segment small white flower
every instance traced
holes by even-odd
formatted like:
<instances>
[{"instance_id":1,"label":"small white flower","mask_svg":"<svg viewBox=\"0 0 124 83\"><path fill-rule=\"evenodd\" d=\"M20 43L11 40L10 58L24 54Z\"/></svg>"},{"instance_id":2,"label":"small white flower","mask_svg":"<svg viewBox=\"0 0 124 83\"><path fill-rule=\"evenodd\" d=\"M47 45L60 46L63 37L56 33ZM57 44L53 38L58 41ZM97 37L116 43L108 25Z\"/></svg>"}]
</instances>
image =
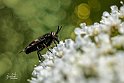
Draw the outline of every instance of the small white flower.
<instances>
[{"instance_id":1,"label":"small white flower","mask_svg":"<svg viewBox=\"0 0 124 83\"><path fill-rule=\"evenodd\" d=\"M124 48L124 35L120 36L117 36L112 38L112 45L117 48Z\"/></svg>"},{"instance_id":2,"label":"small white flower","mask_svg":"<svg viewBox=\"0 0 124 83\"><path fill-rule=\"evenodd\" d=\"M123 22L120 24L119 33L124 34L124 22Z\"/></svg>"},{"instance_id":3,"label":"small white flower","mask_svg":"<svg viewBox=\"0 0 124 83\"><path fill-rule=\"evenodd\" d=\"M118 14L119 11L117 6L115 5L113 6L111 6L111 14Z\"/></svg>"},{"instance_id":4,"label":"small white flower","mask_svg":"<svg viewBox=\"0 0 124 83\"><path fill-rule=\"evenodd\" d=\"M119 16L120 18L124 18L124 4L122 2L122 6L120 8L119 12Z\"/></svg>"}]
</instances>

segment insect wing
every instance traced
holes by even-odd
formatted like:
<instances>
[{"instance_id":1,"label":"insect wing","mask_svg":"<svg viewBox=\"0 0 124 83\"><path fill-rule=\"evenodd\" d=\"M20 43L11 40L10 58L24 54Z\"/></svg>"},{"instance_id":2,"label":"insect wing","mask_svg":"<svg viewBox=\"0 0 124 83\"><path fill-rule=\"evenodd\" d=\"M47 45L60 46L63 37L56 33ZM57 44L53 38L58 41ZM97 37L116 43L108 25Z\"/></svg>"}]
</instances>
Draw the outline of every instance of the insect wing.
<instances>
[{"instance_id":1,"label":"insect wing","mask_svg":"<svg viewBox=\"0 0 124 83\"><path fill-rule=\"evenodd\" d=\"M33 41L27 46L32 46L37 44L41 41L38 39L37 39Z\"/></svg>"}]
</instances>

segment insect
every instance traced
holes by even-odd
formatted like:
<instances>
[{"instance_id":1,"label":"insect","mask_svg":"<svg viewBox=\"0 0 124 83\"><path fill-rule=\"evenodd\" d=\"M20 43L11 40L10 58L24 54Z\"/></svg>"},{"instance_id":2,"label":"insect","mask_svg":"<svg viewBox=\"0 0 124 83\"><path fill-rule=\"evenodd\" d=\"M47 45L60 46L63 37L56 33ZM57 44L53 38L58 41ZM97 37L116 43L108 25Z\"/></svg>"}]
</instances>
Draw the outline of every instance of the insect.
<instances>
[{"instance_id":1,"label":"insect","mask_svg":"<svg viewBox=\"0 0 124 83\"><path fill-rule=\"evenodd\" d=\"M46 49L52 53L49 49L48 46L50 46L52 43L53 41L56 46L57 46L56 42L59 43L58 34L62 27L63 26L59 27L58 25L58 28L56 32L53 32L47 33L40 37L31 42L28 46L24 48L21 52L26 52L24 53L28 54L32 52L37 51L37 54L40 61L42 61L43 57L40 52L42 50L45 48L48 48Z\"/></svg>"}]
</instances>

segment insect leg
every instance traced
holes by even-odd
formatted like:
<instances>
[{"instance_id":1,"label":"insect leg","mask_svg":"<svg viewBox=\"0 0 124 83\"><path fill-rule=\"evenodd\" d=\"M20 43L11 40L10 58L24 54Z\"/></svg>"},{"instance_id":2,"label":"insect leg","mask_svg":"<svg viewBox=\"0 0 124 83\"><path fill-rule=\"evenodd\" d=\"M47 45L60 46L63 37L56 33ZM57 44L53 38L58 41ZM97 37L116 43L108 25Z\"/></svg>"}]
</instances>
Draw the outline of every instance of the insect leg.
<instances>
[{"instance_id":1,"label":"insect leg","mask_svg":"<svg viewBox=\"0 0 124 83\"><path fill-rule=\"evenodd\" d=\"M37 52L38 58L40 61L44 61L45 60L43 56L41 55L39 47L37 46L38 51Z\"/></svg>"},{"instance_id":2,"label":"insect leg","mask_svg":"<svg viewBox=\"0 0 124 83\"><path fill-rule=\"evenodd\" d=\"M55 41L54 42L54 43L56 46L57 48L57 45Z\"/></svg>"},{"instance_id":3,"label":"insect leg","mask_svg":"<svg viewBox=\"0 0 124 83\"><path fill-rule=\"evenodd\" d=\"M59 39L57 38L54 40L58 42L56 43L59 43Z\"/></svg>"},{"instance_id":4,"label":"insect leg","mask_svg":"<svg viewBox=\"0 0 124 83\"><path fill-rule=\"evenodd\" d=\"M38 58L41 62L41 53L38 51L37 52Z\"/></svg>"},{"instance_id":5,"label":"insect leg","mask_svg":"<svg viewBox=\"0 0 124 83\"><path fill-rule=\"evenodd\" d=\"M51 49L50 51L49 49L46 45L46 44L43 43L43 44L47 49L49 51L52 53Z\"/></svg>"}]
</instances>

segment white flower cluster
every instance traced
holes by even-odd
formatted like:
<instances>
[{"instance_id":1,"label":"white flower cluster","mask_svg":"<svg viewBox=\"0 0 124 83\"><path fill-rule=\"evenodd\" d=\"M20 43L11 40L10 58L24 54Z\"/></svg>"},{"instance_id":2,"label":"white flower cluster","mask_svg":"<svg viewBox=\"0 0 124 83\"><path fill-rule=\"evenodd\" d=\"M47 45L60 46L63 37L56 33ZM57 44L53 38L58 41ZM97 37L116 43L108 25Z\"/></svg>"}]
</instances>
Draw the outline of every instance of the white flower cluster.
<instances>
[{"instance_id":1,"label":"white flower cluster","mask_svg":"<svg viewBox=\"0 0 124 83\"><path fill-rule=\"evenodd\" d=\"M94 25L88 26L87 27L85 23L83 23L79 26L82 28L76 28L75 31L76 36L77 34L75 41L68 39L63 42L62 41L55 47L51 50L53 53L48 52L44 55L45 59L45 60L36 67L35 67L33 72L33 76L31 80L28 81L31 83L124 83L124 20L124 5L122 5L119 10L117 6L111 6L111 13L105 12L103 13L102 20L98 23L94 23Z\"/></svg>"}]
</instances>

